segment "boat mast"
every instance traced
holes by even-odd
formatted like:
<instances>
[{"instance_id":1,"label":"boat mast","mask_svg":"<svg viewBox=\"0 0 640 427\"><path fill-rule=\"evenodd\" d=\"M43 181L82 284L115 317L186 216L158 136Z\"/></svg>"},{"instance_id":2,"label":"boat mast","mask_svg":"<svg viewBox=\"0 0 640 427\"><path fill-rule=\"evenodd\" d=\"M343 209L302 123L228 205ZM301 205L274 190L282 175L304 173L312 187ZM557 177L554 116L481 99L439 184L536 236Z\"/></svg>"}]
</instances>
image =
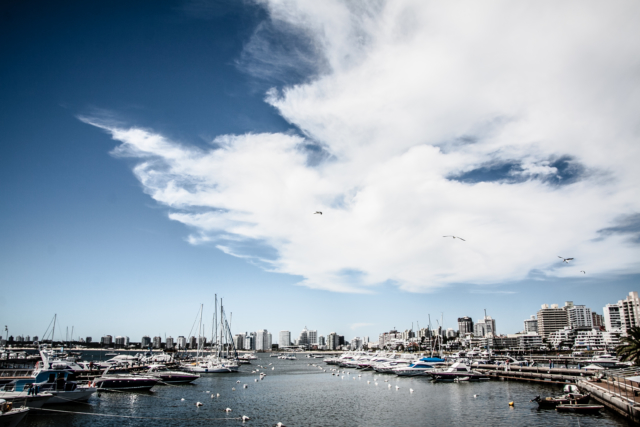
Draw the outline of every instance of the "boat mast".
<instances>
[{"instance_id":1,"label":"boat mast","mask_svg":"<svg viewBox=\"0 0 640 427\"><path fill-rule=\"evenodd\" d=\"M215 301L214 303L214 312L212 318L212 327L211 334L212 332L211 339L211 351L213 352L214 341L215 333L216 312L215 304L216 305L217 305ZM217 293L216 296L217 298Z\"/></svg>"},{"instance_id":2,"label":"boat mast","mask_svg":"<svg viewBox=\"0 0 640 427\"><path fill-rule=\"evenodd\" d=\"M51 343L52 349L54 344L55 331L55 327L57 319L57 314L58 313L54 314L54 322L52 332L52 336Z\"/></svg>"},{"instance_id":3,"label":"boat mast","mask_svg":"<svg viewBox=\"0 0 640 427\"><path fill-rule=\"evenodd\" d=\"M196 357L199 357L201 352L202 342L202 338L201 340L202 334L202 318L203 304L201 304L200 315L199 335L198 340L198 349Z\"/></svg>"}]
</instances>

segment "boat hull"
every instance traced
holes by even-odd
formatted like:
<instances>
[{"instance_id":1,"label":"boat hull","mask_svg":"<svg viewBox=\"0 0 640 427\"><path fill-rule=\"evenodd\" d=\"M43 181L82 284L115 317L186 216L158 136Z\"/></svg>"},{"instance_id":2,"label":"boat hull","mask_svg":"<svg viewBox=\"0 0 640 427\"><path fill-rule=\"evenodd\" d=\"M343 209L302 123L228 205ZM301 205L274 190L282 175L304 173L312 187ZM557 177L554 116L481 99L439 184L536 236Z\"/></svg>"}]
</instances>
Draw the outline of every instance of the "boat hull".
<instances>
[{"instance_id":1,"label":"boat hull","mask_svg":"<svg viewBox=\"0 0 640 427\"><path fill-rule=\"evenodd\" d=\"M109 391L113 390L118 391L148 391L158 383L158 379L137 379L107 378L99 378L94 381L94 386L100 391Z\"/></svg>"},{"instance_id":2,"label":"boat hull","mask_svg":"<svg viewBox=\"0 0 640 427\"><path fill-rule=\"evenodd\" d=\"M17 426L20 422L27 414L29 410L28 408L17 408L5 413L0 414L0 427L13 427Z\"/></svg>"},{"instance_id":3,"label":"boat hull","mask_svg":"<svg viewBox=\"0 0 640 427\"><path fill-rule=\"evenodd\" d=\"M63 404L75 402L83 402L88 400L98 389L94 387L86 387L84 388L80 388L73 391L68 392L48 391L54 396L45 402L45 405L56 404Z\"/></svg>"},{"instance_id":4,"label":"boat hull","mask_svg":"<svg viewBox=\"0 0 640 427\"><path fill-rule=\"evenodd\" d=\"M3 399L11 403L15 406L26 406L30 408L41 408L53 395L49 393L45 393L37 395L29 395L25 392L16 393L8 392L0 392L0 399Z\"/></svg>"},{"instance_id":5,"label":"boat hull","mask_svg":"<svg viewBox=\"0 0 640 427\"><path fill-rule=\"evenodd\" d=\"M598 414L605 407L602 405L576 404L562 404L555 407L556 411L560 412L564 412L586 414Z\"/></svg>"}]
</instances>

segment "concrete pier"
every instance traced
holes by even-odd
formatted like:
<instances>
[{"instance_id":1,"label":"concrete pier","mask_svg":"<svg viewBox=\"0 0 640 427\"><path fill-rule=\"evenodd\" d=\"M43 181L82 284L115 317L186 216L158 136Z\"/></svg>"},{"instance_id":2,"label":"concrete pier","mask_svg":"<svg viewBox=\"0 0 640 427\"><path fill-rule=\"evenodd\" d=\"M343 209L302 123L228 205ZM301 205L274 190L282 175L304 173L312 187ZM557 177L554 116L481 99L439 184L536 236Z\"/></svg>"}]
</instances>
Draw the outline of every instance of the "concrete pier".
<instances>
[{"instance_id":1,"label":"concrete pier","mask_svg":"<svg viewBox=\"0 0 640 427\"><path fill-rule=\"evenodd\" d=\"M577 384L581 391L591 393L591 397L609 409L614 411L636 424L640 424L640 386L637 382L628 380L624 378L611 377L595 381L580 380Z\"/></svg>"}]
</instances>

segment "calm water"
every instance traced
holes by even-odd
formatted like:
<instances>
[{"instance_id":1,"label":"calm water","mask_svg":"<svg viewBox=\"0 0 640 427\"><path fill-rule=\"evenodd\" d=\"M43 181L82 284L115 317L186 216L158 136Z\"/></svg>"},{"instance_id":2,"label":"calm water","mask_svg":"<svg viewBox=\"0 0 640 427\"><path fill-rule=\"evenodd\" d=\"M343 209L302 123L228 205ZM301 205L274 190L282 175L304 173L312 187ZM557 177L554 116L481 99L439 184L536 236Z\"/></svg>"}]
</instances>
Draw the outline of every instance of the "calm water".
<instances>
[{"instance_id":1,"label":"calm water","mask_svg":"<svg viewBox=\"0 0 640 427\"><path fill-rule=\"evenodd\" d=\"M332 376L330 369L336 367L324 365L320 359L309 359L304 356L295 361L264 357L240 368L241 372L234 374L217 374L204 375L192 385L176 386L157 386L149 393L103 393L93 396L87 404L47 406L51 409L92 413L92 415L32 411L20 426L30 427L61 426L102 426L109 427L158 425L175 426L240 426L242 422L234 418L245 414L251 418L245 426L274 426L278 421L288 426L436 426L450 425L531 426L553 425L558 426L622 426L628 423L607 411L600 416L588 416L560 414L552 410L539 411L529 400L537 395L551 395L561 390L557 387L518 382L487 381L478 383L433 383L424 378L403 378L371 372L349 371L349 375ZM266 379L255 382L259 374L251 374L251 370L260 369L258 365L265 365ZM154 417L145 419L106 417L96 414ZM226 407L233 409L229 415L223 411ZM320 365L322 369L307 365L310 363ZM509 407L508 401L515 401L515 407ZM197 401L204 403L202 407L195 407ZM219 393L220 397L210 397Z\"/></svg>"}]
</instances>

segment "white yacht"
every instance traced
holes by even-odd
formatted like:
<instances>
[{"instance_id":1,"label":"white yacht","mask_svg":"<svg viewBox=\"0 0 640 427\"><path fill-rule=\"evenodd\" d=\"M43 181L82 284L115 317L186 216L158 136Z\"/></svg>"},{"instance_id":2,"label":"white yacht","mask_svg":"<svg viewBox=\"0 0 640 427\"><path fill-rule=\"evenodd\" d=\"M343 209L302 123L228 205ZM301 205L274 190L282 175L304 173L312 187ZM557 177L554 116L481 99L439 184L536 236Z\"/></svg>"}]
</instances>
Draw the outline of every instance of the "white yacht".
<instances>
[{"instance_id":1,"label":"white yacht","mask_svg":"<svg viewBox=\"0 0 640 427\"><path fill-rule=\"evenodd\" d=\"M422 361L418 361L418 362L411 364L408 366L399 365L392 369L393 373L399 376L430 376L432 372L441 367L445 365L442 363L435 364Z\"/></svg>"}]
</instances>

